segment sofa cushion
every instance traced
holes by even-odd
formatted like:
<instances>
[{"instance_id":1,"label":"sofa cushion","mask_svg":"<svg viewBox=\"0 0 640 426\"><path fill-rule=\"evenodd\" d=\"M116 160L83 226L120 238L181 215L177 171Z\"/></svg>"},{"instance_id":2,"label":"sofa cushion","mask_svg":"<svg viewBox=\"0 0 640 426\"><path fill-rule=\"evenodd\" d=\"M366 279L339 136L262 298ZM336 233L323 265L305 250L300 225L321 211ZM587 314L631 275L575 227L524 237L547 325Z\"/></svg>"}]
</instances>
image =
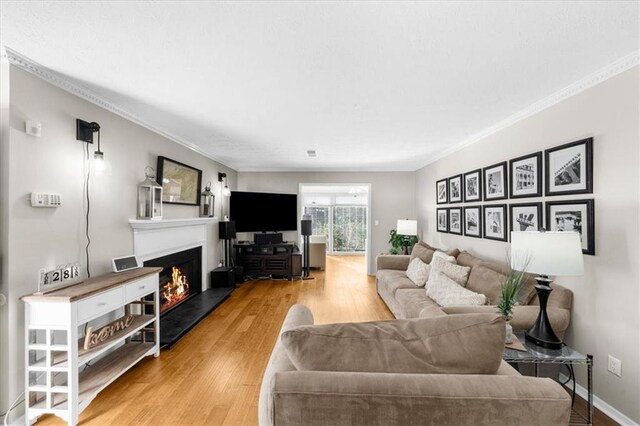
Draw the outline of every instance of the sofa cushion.
<instances>
[{"instance_id":1,"label":"sofa cushion","mask_svg":"<svg viewBox=\"0 0 640 426\"><path fill-rule=\"evenodd\" d=\"M424 289L414 287L413 289L399 289L395 294L395 298L402 307L405 319L419 318L421 311L428 307L434 307L438 309L440 308L438 304L428 297Z\"/></svg>"},{"instance_id":2,"label":"sofa cushion","mask_svg":"<svg viewBox=\"0 0 640 426\"><path fill-rule=\"evenodd\" d=\"M466 289L441 272L436 272L430 276L429 285L426 290L426 295L439 305L444 307L451 306L466 306L470 305L480 306L486 304L486 296Z\"/></svg>"},{"instance_id":3,"label":"sofa cushion","mask_svg":"<svg viewBox=\"0 0 640 426\"><path fill-rule=\"evenodd\" d=\"M430 266L418 258L414 258L410 263L407 269L406 274L409 279L418 287L424 287L429 277L430 271Z\"/></svg>"},{"instance_id":4,"label":"sofa cushion","mask_svg":"<svg viewBox=\"0 0 640 426\"><path fill-rule=\"evenodd\" d=\"M423 319L381 321L360 323L346 323L296 327L282 333L281 340L291 360L298 370L437 374L495 374L501 364L505 334L505 324L498 314L465 314Z\"/></svg>"},{"instance_id":5,"label":"sofa cushion","mask_svg":"<svg viewBox=\"0 0 640 426\"><path fill-rule=\"evenodd\" d=\"M475 292L484 294L488 297L490 305L496 305L499 301L501 288L509 272L508 266L504 263L483 261L473 266L466 287ZM531 274L525 274L523 286L518 298L520 304L525 305L530 303L535 294L535 280Z\"/></svg>"},{"instance_id":6,"label":"sofa cushion","mask_svg":"<svg viewBox=\"0 0 640 426\"><path fill-rule=\"evenodd\" d=\"M419 244L415 244L411 252L411 260L418 258L427 264L431 263L432 258L435 252L435 250L430 249L423 246Z\"/></svg>"},{"instance_id":7,"label":"sofa cushion","mask_svg":"<svg viewBox=\"0 0 640 426\"><path fill-rule=\"evenodd\" d=\"M470 254L469 252L463 251L456 257L457 263L459 265L472 267L482 262L483 260Z\"/></svg>"},{"instance_id":8,"label":"sofa cushion","mask_svg":"<svg viewBox=\"0 0 640 426\"><path fill-rule=\"evenodd\" d=\"M429 244L422 241L420 241L416 244L421 246L434 251L442 251L451 256L456 257L457 257L460 253L459 249L455 248L450 250L447 250L439 248L429 245Z\"/></svg>"},{"instance_id":9,"label":"sofa cushion","mask_svg":"<svg viewBox=\"0 0 640 426\"><path fill-rule=\"evenodd\" d=\"M413 283L406 275L405 271L389 270L379 270L376 274L376 279L377 277L380 286L384 286L387 293L394 296L396 291L401 288L407 288L414 289L417 287Z\"/></svg>"},{"instance_id":10,"label":"sofa cushion","mask_svg":"<svg viewBox=\"0 0 640 426\"><path fill-rule=\"evenodd\" d=\"M430 282L432 276L437 272L441 272L462 286L466 286L468 277L470 272L471 268L450 263L438 257L434 257L431 264L431 271L429 279ZM428 288L429 283L428 281L427 286Z\"/></svg>"}]
</instances>

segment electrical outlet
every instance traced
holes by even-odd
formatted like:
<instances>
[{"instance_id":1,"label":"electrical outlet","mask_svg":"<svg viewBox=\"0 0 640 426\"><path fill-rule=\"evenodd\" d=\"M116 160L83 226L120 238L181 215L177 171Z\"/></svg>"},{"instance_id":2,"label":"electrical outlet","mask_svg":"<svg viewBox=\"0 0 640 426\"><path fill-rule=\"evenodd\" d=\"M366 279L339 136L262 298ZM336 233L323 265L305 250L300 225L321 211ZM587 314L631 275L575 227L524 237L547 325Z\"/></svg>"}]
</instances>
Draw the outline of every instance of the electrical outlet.
<instances>
[{"instance_id":1,"label":"electrical outlet","mask_svg":"<svg viewBox=\"0 0 640 426\"><path fill-rule=\"evenodd\" d=\"M607 366L608 371L617 376L621 377L621 361L618 359L610 355L608 355L608 368Z\"/></svg>"}]
</instances>

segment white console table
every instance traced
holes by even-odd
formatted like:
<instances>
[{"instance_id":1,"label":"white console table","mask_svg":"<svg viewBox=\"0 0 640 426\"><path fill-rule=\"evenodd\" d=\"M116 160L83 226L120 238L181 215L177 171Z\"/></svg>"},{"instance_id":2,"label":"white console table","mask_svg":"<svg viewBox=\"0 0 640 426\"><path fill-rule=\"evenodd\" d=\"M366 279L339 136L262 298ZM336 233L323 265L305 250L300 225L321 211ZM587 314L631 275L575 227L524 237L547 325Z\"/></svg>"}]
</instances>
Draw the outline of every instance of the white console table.
<instances>
[{"instance_id":1,"label":"white console table","mask_svg":"<svg viewBox=\"0 0 640 426\"><path fill-rule=\"evenodd\" d=\"M34 423L40 415L50 413L60 417L73 425L77 425L79 415L102 390L146 356L159 356L159 297L158 274L163 268L141 268L130 271L113 273L89 279L79 284L43 295L37 293L21 298L25 303L25 370L26 374L25 395L25 418L28 425ZM98 323L95 330L124 314L134 316L129 327L115 331L106 339L85 350L83 337L79 337L78 329L90 321L111 313L113 318L103 320L103 324Z\"/></svg>"}]
</instances>

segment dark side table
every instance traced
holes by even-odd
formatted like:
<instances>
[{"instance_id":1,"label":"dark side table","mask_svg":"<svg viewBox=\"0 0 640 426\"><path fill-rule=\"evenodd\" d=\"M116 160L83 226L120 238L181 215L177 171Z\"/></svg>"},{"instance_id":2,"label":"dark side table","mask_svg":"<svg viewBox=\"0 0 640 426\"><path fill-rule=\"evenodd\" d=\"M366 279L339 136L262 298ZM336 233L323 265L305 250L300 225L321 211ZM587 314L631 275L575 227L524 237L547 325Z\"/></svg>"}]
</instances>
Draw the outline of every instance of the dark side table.
<instances>
[{"instance_id":1,"label":"dark side table","mask_svg":"<svg viewBox=\"0 0 640 426\"><path fill-rule=\"evenodd\" d=\"M586 364L587 370L588 410L586 419L579 414L572 410L570 424L586 424L584 423L577 423L576 415L588 425L593 425L593 396L592 379L593 357L591 354L584 355L565 345L560 349L550 349L544 348L526 340L523 332L514 332L527 351L520 351L513 349L505 348L503 355L503 359L510 364L516 364L521 363L534 365L534 371L536 378L538 375L538 369L540 364L562 364L567 365L569 369L570 377L573 381L572 406L575 401L575 377L573 373L573 365Z\"/></svg>"}]
</instances>

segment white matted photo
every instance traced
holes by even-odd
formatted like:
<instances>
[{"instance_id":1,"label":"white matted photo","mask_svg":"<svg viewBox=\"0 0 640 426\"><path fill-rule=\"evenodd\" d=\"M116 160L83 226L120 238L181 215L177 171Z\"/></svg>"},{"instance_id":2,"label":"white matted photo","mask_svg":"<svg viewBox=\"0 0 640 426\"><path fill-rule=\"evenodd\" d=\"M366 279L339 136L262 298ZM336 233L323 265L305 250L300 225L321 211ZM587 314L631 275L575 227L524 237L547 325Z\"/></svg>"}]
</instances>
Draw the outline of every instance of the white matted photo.
<instances>
[{"instance_id":1,"label":"white matted photo","mask_svg":"<svg viewBox=\"0 0 640 426\"><path fill-rule=\"evenodd\" d=\"M592 173L593 169L593 138L589 138L556 147L545 151L546 175L546 195L562 195L588 193L593 193L593 187Z\"/></svg>"},{"instance_id":2,"label":"white matted photo","mask_svg":"<svg viewBox=\"0 0 640 426\"><path fill-rule=\"evenodd\" d=\"M547 229L551 231L568 232L578 232L581 237L582 249L584 254L595 255L594 208L594 199L576 200L552 202L546 202Z\"/></svg>"},{"instance_id":3,"label":"white matted photo","mask_svg":"<svg viewBox=\"0 0 640 426\"><path fill-rule=\"evenodd\" d=\"M463 178L464 200L465 202L482 201L482 188L481 184L482 170L478 169L470 172L465 173Z\"/></svg>"},{"instance_id":4,"label":"white matted photo","mask_svg":"<svg viewBox=\"0 0 640 426\"><path fill-rule=\"evenodd\" d=\"M542 203L528 203L524 204L510 204L510 221L511 225L510 230L513 232L537 231L543 228L542 213Z\"/></svg>"},{"instance_id":5,"label":"white matted photo","mask_svg":"<svg viewBox=\"0 0 640 426\"><path fill-rule=\"evenodd\" d=\"M448 232L448 209L444 208L438 208L437 210L436 208L437 222L437 231L440 232Z\"/></svg>"},{"instance_id":6,"label":"white matted photo","mask_svg":"<svg viewBox=\"0 0 640 426\"><path fill-rule=\"evenodd\" d=\"M487 205L483 206L484 226L484 238L502 241L507 241L507 235L508 235L506 227L507 223L506 216L507 211L505 203L498 205Z\"/></svg>"},{"instance_id":7,"label":"white matted photo","mask_svg":"<svg viewBox=\"0 0 640 426\"><path fill-rule=\"evenodd\" d=\"M457 203L462 202L462 175L459 175L448 178L449 186L449 203Z\"/></svg>"},{"instance_id":8,"label":"white matted photo","mask_svg":"<svg viewBox=\"0 0 640 426\"><path fill-rule=\"evenodd\" d=\"M436 182L436 196L437 198L436 203L439 204L445 204L448 202L447 179L443 179L441 180Z\"/></svg>"},{"instance_id":9,"label":"white matted photo","mask_svg":"<svg viewBox=\"0 0 640 426\"><path fill-rule=\"evenodd\" d=\"M531 154L510 160L509 165L510 198L538 197L542 195L542 152Z\"/></svg>"},{"instance_id":10,"label":"white matted photo","mask_svg":"<svg viewBox=\"0 0 640 426\"><path fill-rule=\"evenodd\" d=\"M503 199L507 198L507 189L506 162L502 162L483 169L484 191L484 200L486 201Z\"/></svg>"},{"instance_id":11,"label":"white matted photo","mask_svg":"<svg viewBox=\"0 0 640 426\"><path fill-rule=\"evenodd\" d=\"M470 206L464 208L464 235L466 236L480 238L482 237L482 219L481 206Z\"/></svg>"},{"instance_id":12,"label":"white matted photo","mask_svg":"<svg viewBox=\"0 0 640 426\"><path fill-rule=\"evenodd\" d=\"M449 233L458 234L462 234L462 208L449 208Z\"/></svg>"}]
</instances>

